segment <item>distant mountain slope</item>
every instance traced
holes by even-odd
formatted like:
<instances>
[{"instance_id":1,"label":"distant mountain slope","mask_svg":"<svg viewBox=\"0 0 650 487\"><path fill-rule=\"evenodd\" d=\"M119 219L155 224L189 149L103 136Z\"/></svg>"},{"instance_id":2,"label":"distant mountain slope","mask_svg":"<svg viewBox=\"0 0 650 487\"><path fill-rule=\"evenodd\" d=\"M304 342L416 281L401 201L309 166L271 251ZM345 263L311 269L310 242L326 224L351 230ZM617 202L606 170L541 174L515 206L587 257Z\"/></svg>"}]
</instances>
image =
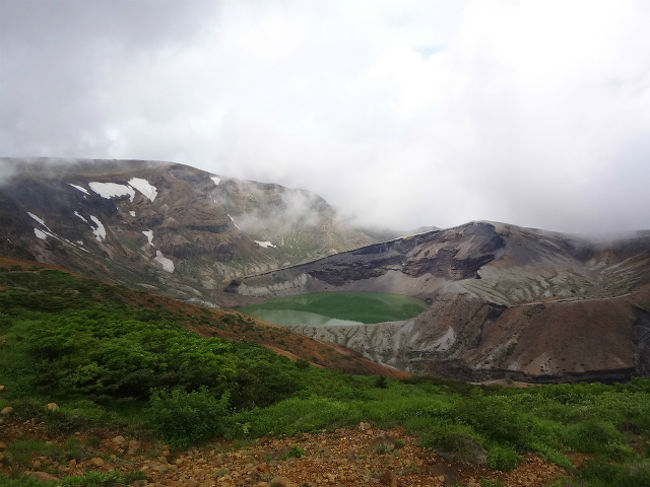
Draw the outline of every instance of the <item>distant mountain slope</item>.
<instances>
[{"instance_id":1,"label":"distant mountain slope","mask_svg":"<svg viewBox=\"0 0 650 487\"><path fill-rule=\"evenodd\" d=\"M292 328L315 338L336 341L357 350L378 361L417 373L449 376L472 380L508 377L526 380L548 381L582 379L621 379L635 374L650 375L650 232L646 231L607 241L593 242L583 238L498 223L474 222L455 228L431 232L394 240L339 254L311 263L246 279L230 286L230 291L243 295L262 297L337 290L391 292L419 297L430 303L430 308L417 317L403 322L358 326L319 327L297 326Z\"/></svg>"},{"instance_id":2,"label":"distant mountain slope","mask_svg":"<svg viewBox=\"0 0 650 487\"><path fill-rule=\"evenodd\" d=\"M308 191L289 189L278 185L239 180L212 174L181 164L151 161L0 159L0 174L8 174L0 183L0 254L51 263L116 282L159 290L183 299L223 304L228 297L220 293L225 281L235 277L288 266L376 242L376 237L345 224L322 198Z\"/></svg>"}]
</instances>

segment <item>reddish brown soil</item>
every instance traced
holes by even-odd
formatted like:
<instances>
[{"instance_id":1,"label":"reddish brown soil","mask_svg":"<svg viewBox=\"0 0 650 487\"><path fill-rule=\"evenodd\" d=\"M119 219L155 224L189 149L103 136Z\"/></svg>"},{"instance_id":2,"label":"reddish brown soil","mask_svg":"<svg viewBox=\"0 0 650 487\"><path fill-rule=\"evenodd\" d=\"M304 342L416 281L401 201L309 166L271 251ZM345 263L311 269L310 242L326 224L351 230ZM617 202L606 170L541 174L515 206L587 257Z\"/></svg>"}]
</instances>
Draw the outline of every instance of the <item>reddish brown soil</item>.
<instances>
[{"instance_id":1,"label":"reddish brown soil","mask_svg":"<svg viewBox=\"0 0 650 487\"><path fill-rule=\"evenodd\" d=\"M415 438L408 436L400 429L382 431L361 423L357 428L303 435L291 438L264 438L236 443L216 441L199 448L172 452L165 446L141 440L127 439L115 432L104 430L75 435L82 443L82 456L77 460L56 461L45 456L33 455L30 465L0 464L0 475L38 471L60 478L96 470L107 472L116 469L126 472L137 470L143 471L149 479L139 484L152 486L227 487L253 486L268 487L272 480L284 477L289 483L280 485L365 487L394 486L456 486L478 487L481 479L500 479L505 487L539 487L550 484L563 470L529 454L514 471L507 473L447 461L432 451L419 447ZM25 436L55 443L62 447L67 438L48 436L40 425L29 422L0 424L1 440L6 444ZM291 450L303 452L300 458L291 457Z\"/></svg>"}]
</instances>

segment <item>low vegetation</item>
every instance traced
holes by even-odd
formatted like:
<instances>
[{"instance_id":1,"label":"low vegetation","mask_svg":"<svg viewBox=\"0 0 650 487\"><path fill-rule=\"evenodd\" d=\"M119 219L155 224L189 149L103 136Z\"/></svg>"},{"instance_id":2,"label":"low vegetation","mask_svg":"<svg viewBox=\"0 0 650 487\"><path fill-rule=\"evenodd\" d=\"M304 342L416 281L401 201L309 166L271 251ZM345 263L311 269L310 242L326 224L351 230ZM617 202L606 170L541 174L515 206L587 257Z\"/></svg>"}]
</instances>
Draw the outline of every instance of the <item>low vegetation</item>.
<instances>
[{"instance_id":1,"label":"low vegetation","mask_svg":"<svg viewBox=\"0 0 650 487\"><path fill-rule=\"evenodd\" d=\"M186 327L189 317L160 306L160 299L50 269L0 268L0 383L6 387L0 394L0 409L11 405L17 414L40 419L56 432L70 433L90 427L112 425L145 429L177 448L198 444L216 436L234 439L296 434L359 424L363 421L382 428L401 426L419 437L422 444L465 462L486 463L494 469L511 470L528 451L565 467L570 476L557 486L584 479L586 487L650 485L650 381L640 378L618 385L588 384L538 386L525 389L478 386L419 377L401 381L358 376L312 367L305 361L293 362L252 343L198 337ZM32 451L51 447L26 440L10 445L2 461L22 464ZM104 479L70 479L62 485L103 485ZM582 468L574 468L570 457L576 452L587 456ZM0 479L0 485L32 485L19 479ZM75 456L73 441L65 451L49 453ZM61 409L48 412L43 406L55 400ZM302 453L298 447L286 455L298 458Z\"/></svg>"}]
</instances>

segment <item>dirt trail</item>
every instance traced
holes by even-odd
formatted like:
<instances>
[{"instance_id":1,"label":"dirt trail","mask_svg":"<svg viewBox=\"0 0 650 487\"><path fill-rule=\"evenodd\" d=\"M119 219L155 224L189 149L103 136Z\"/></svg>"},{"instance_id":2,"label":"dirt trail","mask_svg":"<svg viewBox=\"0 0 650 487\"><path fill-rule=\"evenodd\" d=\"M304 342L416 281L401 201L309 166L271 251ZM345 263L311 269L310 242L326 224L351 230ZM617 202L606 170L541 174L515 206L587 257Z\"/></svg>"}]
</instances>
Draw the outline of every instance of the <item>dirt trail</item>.
<instances>
[{"instance_id":1,"label":"dirt trail","mask_svg":"<svg viewBox=\"0 0 650 487\"><path fill-rule=\"evenodd\" d=\"M229 487L252 486L313 487L448 486L478 487L481 479L500 479L505 487L543 487L563 472L560 468L529 454L514 471L507 473L447 461L435 452L419 447L416 439L397 429L382 431L362 422L359 427L286 438L266 438L236 442L216 441L197 448L172 453L166 446L133 439L127 439L113 431L100 430L74 435L81 441L81 455L78 460L70 458L58 462L53 458L36 454L32 456L30 465L19 465L6 460L0 463L0 475L10 476L12 472L30 472L43 478L60 478L96 470L107 472L117 469L126 472L140 469L148 479L136 481L130 485L145 486L207 487L216 486ZM63 447L67 437L49 437L41 425L30 421L22 423L7 423L0 425L0 448L20 438L37 438Z\"/></svg>"}]
</instances>

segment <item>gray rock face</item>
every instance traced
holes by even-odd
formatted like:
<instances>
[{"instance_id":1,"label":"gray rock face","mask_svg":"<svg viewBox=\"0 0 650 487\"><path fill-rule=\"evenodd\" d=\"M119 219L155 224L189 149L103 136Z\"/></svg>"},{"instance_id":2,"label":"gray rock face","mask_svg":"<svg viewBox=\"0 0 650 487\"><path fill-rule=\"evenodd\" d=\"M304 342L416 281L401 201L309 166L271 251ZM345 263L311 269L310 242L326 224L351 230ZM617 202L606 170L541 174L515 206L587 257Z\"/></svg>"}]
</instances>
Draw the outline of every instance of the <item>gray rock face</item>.
<instances>
[{"instance_id":1,"label":"gray rock face","mask_svg":"<svg viewBox=\"0 0 650 487\"><path fill-rule=\"evenodd\" d=\"M248 278L230 290L240 294L267 297L326 291L371 291L404 294L425 299L431 306L420 315L408 321L373 325L324 327L294 326L290 328L314 338L336 342L354 349L379 362L416 373L446 376L476 381L501 378L535 381L556 381L585 379L620 380L635 374L649 375L650 352L650 232L641 232L622 238L597 243L578 237L490 222L474 222L457 228L436 231L374 245L325 258L315 262Z\"/></svg>"},{"instance_id":2,"label":"gray rock face","mask_svg":"<svg viewBox=\"0 0 650 487\"><path fill-rule=\"evenodd\" d=\"M3 173L12 173L0 186L0 253L8 256L39 260L117 282L165 293L178 298L222 305L228 304L231 294L221 292L230 279L299 263L375 242L374 238L361 230L345 225L330 206L320 197L307 191L289 189L278 185L239 180L212 174L179 164L147 161L80 161L1 159Z\"/></svg>"}]
</instances>

